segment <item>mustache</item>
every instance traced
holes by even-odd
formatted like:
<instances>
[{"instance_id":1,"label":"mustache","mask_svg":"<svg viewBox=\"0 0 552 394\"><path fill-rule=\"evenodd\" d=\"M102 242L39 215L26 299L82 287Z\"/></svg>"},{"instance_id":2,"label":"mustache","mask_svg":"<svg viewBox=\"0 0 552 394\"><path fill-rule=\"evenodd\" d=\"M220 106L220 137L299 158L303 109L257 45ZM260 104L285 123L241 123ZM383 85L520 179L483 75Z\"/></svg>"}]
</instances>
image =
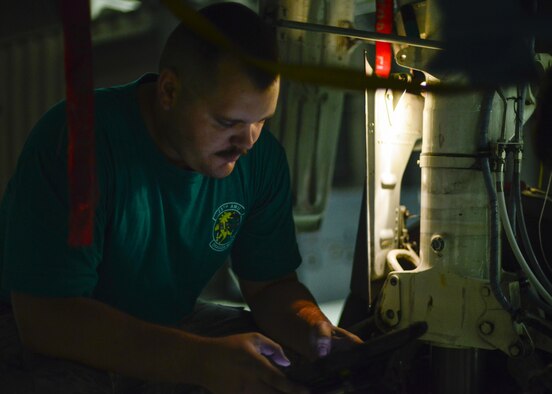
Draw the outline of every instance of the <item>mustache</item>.
<instances>
[{"instance_id":1,"label":"mustache","mask_svg":"<svg viewBox=\"0 0 552 394\"><path fill-rule=\"evenodd\" d=\"M223 151L218 152L217 155L225 157L231 157L237 155L245 155L249 152L248 151L247 149L234 148L230 148L230 149Z\"/></svg>"}]
</instances>

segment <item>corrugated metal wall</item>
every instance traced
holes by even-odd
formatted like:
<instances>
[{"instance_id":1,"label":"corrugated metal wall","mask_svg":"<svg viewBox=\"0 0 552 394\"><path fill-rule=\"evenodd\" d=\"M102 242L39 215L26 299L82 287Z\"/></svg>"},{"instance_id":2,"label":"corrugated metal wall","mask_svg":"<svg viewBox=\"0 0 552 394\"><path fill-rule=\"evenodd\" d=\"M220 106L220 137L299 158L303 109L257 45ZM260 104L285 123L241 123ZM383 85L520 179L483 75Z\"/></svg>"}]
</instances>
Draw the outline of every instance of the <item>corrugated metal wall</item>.
<instances>
[{"instance_id":1,"label":"corrugated metal wall","mask_svg":"<svg viewBox=\"0 0 552 394\"><path fill-rule=\"evenodd\" d=\"M285 148L290 168L294 206L294 217L297 228L301 231L315 231L320 228L324 216L333 178L339 134L341 130L345 95L344 91L327 87L288 81L284 79L281 88L279 108L268 126ZM284 62L294 64L314 64L340 66L349 66L353 42L334 35L324 35L320 33L287 29L279 29L278 34L280 45L281 57ZM344 27L352 26L354 15L354 1L306 0L276 0L281 17L295 21L316 23Z\"/></svg>"},{"instance_id":2,"label":"corrugated metal wall","mask_svg":"<svg viewBox=\"0 0 552 394\"><path fill-rule=\"evenodd\" d=\"M63 47L62 31L60 27L51 27L0 40L0 195L2 195L6 185L15 168L16 162L25 141L33 125L48 108L63 98L65 89L64 80Z\"/></svg>"}]
</instances>

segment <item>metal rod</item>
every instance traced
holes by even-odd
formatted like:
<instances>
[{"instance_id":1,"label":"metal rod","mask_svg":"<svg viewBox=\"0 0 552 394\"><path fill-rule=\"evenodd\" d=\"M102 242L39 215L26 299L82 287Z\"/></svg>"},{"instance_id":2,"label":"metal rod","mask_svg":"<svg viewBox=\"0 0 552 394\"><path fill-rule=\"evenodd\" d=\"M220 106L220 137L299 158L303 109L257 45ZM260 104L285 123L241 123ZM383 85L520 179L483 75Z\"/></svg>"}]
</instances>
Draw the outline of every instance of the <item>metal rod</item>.
<instances>
[{"instance_id":1,"label":"metal rod","mask_svg":"<svg viewBox=\"0 0 552 394\"><path fill-rule=\"evenodd\" d=\"M442 42L437 41L420 39L395 35L370 32L354 29L323 25L317 24L292 21L280 19L277 23L278 26L286 28L295 29L318 32L327 33L355 38L368 41L375 41L399 44L405 44L418 47L437 50L443 50L444 46Z\"/></svg>"}]
</instances>

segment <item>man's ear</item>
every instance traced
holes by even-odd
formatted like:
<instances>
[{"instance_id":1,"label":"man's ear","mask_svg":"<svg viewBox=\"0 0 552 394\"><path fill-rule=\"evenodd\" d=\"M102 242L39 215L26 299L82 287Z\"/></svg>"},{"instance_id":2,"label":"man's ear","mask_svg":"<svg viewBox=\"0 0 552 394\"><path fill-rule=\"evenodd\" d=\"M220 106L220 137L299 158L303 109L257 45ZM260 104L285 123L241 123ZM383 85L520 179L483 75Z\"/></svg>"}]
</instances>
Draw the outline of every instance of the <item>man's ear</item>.
<instances>
[{"instance_id":1,"label":"man's ear","mask_svg":"<svg viewBox=\"0 0 552 394\"><path fill-rule=\"evenodd\" d=\"M165 68L161 71L157 82L158 84L158 93L160 104L163 110L167 111L171 109L176 105L177 99L179 95L180 86L180 82L178 77L175 71L170 69Z\"/></svg>"}]
</instances>

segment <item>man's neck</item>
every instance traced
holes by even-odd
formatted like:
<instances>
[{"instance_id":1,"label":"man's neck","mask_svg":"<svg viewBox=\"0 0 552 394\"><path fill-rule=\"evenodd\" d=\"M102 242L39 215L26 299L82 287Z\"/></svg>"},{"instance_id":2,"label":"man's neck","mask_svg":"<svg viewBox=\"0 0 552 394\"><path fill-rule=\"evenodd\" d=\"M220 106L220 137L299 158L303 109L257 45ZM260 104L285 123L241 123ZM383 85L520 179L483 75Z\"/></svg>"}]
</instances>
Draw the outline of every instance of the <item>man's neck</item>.
<instances>
[{"instance_id":1,"label":"man's neck","mask_svg":"<svg viewBox=\"0 0 552 394\"><path fill-rule=\"evenodd\" d=\"M162 110L156 98L157 98L156 84L155 82L140 84L137 91L138 101L141 115L147 130L159 151L165 156L168 161L178 167L187 169L188 167L178 155L170 146L163 132L163 124L161 112Z\"/></svg>"}]
</instances>

